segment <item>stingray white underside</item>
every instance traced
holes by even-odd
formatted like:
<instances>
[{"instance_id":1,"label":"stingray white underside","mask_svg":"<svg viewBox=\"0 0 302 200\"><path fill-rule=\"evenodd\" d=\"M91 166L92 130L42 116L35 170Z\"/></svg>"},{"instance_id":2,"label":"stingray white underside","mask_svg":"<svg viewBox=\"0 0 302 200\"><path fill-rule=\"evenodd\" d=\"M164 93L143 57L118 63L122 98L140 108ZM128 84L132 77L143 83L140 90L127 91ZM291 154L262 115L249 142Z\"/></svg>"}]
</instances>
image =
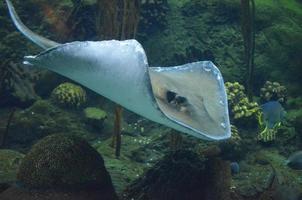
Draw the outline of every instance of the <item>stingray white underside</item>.
<instances>
[{"instance_id":1,"label":"stingray white underside","mask_svg":"<svg viewBox=\"0 0 302 200\"><path fill-rule=\"evenodd\" d=\"M211 61L204 61L186 64L181 66L169 67L149 67L145 52L141 45L135 40L131 40L119 41L115 40L107 41L96 41L74 42L63 44L59 44L49 40L30 31L21 21L17 15L10 1L6 0L13 20L17 27L26 37L47 50L35 56L25 56L24 64L37 66L48 69L71 79L134 112L151 120L196 137L209 140L220 140L229 138L231 134L229 120L227 99L223 79L219 70Z\"/></svg>"}]
</instances>

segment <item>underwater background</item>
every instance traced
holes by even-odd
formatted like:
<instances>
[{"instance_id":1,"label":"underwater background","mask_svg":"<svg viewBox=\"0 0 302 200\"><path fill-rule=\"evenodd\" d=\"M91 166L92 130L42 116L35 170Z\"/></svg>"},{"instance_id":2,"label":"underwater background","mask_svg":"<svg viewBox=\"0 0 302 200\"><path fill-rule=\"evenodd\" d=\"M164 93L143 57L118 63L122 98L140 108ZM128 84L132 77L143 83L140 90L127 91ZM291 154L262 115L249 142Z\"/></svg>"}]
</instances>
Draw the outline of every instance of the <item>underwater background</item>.
<instances>
[{"instance_id":1,"label":"underwater background","mask_svg":"<svg viewBox=\"0 0 302 200\"><path fill-rule=\"evenodd\" d=\"M302 12L302 0L59 0L30 0L26 1L14 0L13 3L22 21L32 30L48 38L61 43L73 41L124 39L134 38L142 44L146 52L150 66L174 66L196 61L210 60L217 65L223 76L227 93L232 131L231 139L223 141L205 141L152 122L121 107L71 80L47 70L22 65L24 55L38 54L42 50L18 32L9 16L5 0L0 2L0 200L62 199L67 200L95 199L156 200L301 200L302 196Z\"/></svg>"}]
</instances>

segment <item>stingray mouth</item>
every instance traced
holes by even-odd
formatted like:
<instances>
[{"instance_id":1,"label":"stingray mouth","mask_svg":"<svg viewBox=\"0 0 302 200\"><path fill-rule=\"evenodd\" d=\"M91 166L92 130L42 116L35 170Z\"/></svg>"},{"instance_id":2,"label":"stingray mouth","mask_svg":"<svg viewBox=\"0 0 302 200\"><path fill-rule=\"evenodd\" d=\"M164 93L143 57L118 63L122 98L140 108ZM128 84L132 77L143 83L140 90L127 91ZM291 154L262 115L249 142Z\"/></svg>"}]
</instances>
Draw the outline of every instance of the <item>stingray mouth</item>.
<instances>
[{"instance_id":1,"label":"stingray mouth","mask_svg":"<svg viewBox=\"0 0 302 200\"><path fill-rule=\"evenodd\" d=\"M172 91L167 90L165 93L165 100L166 104L173 108L174 109L179 112L183 112L189 114L188 111L188 102L187 98L180 95ZM157 98L160 98L158 95Z\"/></svg>"},{"instance_id":2,"label":"stingray mouth","mask_svg":"<svg viewBox=\"0 0 302 200\"><path fill-rule=\"evenodd\" d=\"M153 93L158 106L164 115L174 122L196 133L212 139L222 139L230 137L230 129L226 95L222 78L217 68L210 62L198 62L176 67L160 68L150 68L149 72L150 76Z\"/></svg>"}]
</instances>

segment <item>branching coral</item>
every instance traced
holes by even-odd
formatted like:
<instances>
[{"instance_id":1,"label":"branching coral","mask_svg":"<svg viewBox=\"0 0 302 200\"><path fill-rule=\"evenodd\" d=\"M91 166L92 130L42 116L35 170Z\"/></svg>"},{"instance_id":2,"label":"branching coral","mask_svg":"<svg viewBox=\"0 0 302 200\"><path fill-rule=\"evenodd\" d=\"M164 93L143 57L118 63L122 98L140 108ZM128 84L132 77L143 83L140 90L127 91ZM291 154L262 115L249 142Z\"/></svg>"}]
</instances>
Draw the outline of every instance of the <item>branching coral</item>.
<instances>
[{"instance_id":1,"label":"branching coral","mask_svg":"<svg viewBox=\"0 0 302 200\"><path fill-rule=\"evenodd\" d=\"M272 101L278 101L281 103L285 102L286 100L286 95L287 91L285 87L286 86L283 86L279 83L278 82L274 82L266 81L266 82L262 88L261 87L260 94L261 100L265 102Z\"/></svg>"},{"instance_id":2,"label":"branching coral","mask_svg":"<svg viewBox=\"0 0 302 200\"><path fill-rule=\"evenodd\" d=\"M86 94L85 90L81 87L77 85L70 83L64 83L62 84L61 84L53 90L52 95L51 93L51 98L56 102L63 106L68 107L79 107L83 105L86 101Z\"/></svg>"},{"instance_id":3,"label":"branching coral","mask_svg":"<svg viewBox=\"0 0 302 200\"><path fill-rule=\"evenodd\" d=\"M236 120L244 118L248 118L256 114L259 109L258 103L254 102L250 102L244 92L245 89L243 85L242 85L237 82L232 83L228 82L225 83L225 84L228 97L228 101L230 108L230 113L234 120Z\"/></svg>"}]
</instances>

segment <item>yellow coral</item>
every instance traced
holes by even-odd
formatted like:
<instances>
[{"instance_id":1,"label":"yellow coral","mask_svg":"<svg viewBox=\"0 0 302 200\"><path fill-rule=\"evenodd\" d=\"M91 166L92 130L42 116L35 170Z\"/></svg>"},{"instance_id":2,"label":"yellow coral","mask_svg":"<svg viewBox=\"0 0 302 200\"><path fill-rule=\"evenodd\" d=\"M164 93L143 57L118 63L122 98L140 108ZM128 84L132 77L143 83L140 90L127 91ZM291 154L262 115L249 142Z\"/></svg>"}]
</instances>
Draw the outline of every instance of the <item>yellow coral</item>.
<instances>
[{"instance_id":1,"label":"yellow coral","mask_svg":"<svg viewBox=\"0 0 302 200\"><path fill-rule=\"evenodd\" d=\"M274 82L266 81L266 82L262 88L260 90L260 94L261 100L265 102L272 101L279 101L280 103L284 102L286 98L286 94L287 92L286 88L279 83L278 82Z\"/></svg>"},{"instance_id":2,"label":"yellow coral","mask_svg":"<svg viewBox=\"0 0 302 200\"><path fill-rule=\"evenodd\" d=\"M243 118L246 118L256 114L258 112L259 108L258 104L255 102L250 102L244 92L245 89L243 85L242 85L237 82L232 83L228 82L225 83L228 98L228 102L230 107L230 111L231 115L235 120Z\"/></svg>"},{"instance_id":3,"label":"yellow coral","mask_svg":"<svg viewBox=\"0 0 302 200\"><path fill-rule=\"evenodd\" d=\"M236 126L232 125L231 126L231 133L232 133L230 142L237 144L240 143L241 139L240 134L239 136L239 132Z\"/></svg>"},{"instance_id":4,"label":"yellow coral","mask_svg":"<svg viewBox=\"0 0 302 200\"><path fill-rule=\"evenodd\" d=\"M85 103L86 101L86 94L85 90L81 87L72 83L67 83L69 82L61 84L59 86L54 89L51 95L51 98L56 102L64 106L69 107L79 107Z\"/></svg>"}]
</instances>

